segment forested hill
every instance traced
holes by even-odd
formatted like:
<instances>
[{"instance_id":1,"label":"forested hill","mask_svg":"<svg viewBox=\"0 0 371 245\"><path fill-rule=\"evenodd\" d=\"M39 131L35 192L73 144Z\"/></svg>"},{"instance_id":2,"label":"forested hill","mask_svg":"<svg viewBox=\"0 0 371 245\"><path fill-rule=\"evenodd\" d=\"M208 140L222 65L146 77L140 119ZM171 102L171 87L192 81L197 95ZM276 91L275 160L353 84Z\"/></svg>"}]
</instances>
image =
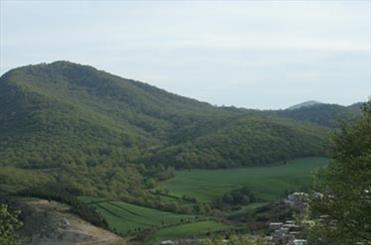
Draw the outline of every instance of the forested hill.
<instances>
[{"instance_id":1,"label":"forested hill","mask_svg":"<svg viewBox=\"0 0 371 245\"><path fill-rule=\"evenodd\" d=\"M53 63L27 66L11 70L0 78L0 165L34 168L69 166L96 166L102 163L122 164L131 163L138 163L175 166L180 168L191 167L223 167L247 165L259 165L304 156L323 155L327 137L328 128L304 120L286 112L263 112L216 107L206 103L173 94L141 82L122 78L91 67L63 61Z\"/></svg>"},{"instance_id":2,"label":"forested hill","mask_svg":"<svg viewBox=\"0 0 371 245\"><path fill-rule=\"evenodd\" d=\"M299 109L305 107L310 107L314 105L323 104L323 103L317 101L311 100L310 101L306 101L289 107L285 110L292 110Z\"/></svg>"},{"instance_id":3,"label":"forested hill","mask_svg":"<svg viewBox=\"0 0 371 245\"><path fill-rule=\"evenodd\" d=\"M280 116L290 118L296 120L305 121L317 124L322 126L334 128L335 127L340 127L341 123L345 123L355 121L360 114L363 103L357 103L350 106L343 106L335 104L329 104L317 103L309 106L305 106L294 109L288 109L275 112Z\"/></svg>"}]
</instances>

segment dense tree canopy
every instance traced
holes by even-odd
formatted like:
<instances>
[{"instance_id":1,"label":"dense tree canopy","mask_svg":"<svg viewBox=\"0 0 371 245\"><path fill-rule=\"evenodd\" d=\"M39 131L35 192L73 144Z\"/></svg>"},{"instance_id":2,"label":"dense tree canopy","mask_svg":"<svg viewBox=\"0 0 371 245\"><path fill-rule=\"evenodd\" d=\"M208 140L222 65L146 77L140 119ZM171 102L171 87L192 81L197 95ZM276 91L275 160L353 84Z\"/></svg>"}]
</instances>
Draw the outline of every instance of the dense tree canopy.
<instances>
[{"instance_id":1,"label":"dense tree canopy","mask_svg":"<svg viewBox=\"0 0 371 245\"><path fill-rule=\"evenodd\" d=\"M7 205L1 204L0 205L0 244L9 245L13 245L18 244L15 232L21 227L21 222L18 220L16 215L10 212Z\"/></svg>"},{"instance_id":2,"label":"dense tree canopy","mask_svg":"<svg viewBox=\"0 0 371 245\"><path fill-rule=\"evenodd\" d=\"M281 110L274 112L278 115L293 119L302 121L306 121L320 125L333 128L335 127L339 127L343 121L344 122L355 121L359 115L362 107L362 103L357 103L350 106L344 106L333 104L320 104L288 110Z\"/></svg>"},{"instance_id":3,"label":"dense tree canopy","mask_svg":"<svg viewBox=\"0 0 371 245\"><path fill-rule=\"evenodd\" d=\"M312 209L314 217L318 217L322 215L320 221L312 229L312 244L355 244L362 241L362 245L371 243L371 103L369 102L365 108L361 117L355 125L345 126L333 136L332 153L333 161L328 167L326 171L320 174L317 188L323 195L317 194L312 203Z\"/></svg>"},{"instance_id":4,"label":"dense tree canopy","mask_svg":"<svg viewBox=\"0 0 371 245\"><path fill-rule=\"evenodd\" d=\"M189 167L221 167L263 164L298 157L323 154L327 130L321 127L281 118L273 113L265 113L249 110L237 110L212 105L172 94L144 83L118 77L88 66L79 65L68 62L54 62L56 63L22 67L9 71L0 78L0 165L28 168L53 168L65 165L72 166L76 165L95 166L104 162L110 162L114 164L140 163L172 165L180 168Z\"/></svg>"}]
</instances>

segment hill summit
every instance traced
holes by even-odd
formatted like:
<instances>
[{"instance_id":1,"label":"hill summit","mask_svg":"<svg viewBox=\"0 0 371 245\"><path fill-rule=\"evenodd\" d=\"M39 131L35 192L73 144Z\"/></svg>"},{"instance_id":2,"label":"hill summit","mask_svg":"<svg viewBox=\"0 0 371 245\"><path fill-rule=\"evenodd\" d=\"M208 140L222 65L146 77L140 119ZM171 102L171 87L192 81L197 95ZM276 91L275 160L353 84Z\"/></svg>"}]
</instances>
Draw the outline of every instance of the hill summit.
<instances>
[{"instance_id":1,"label":"hill summit","mask_svg":"<svg viewBox=\"0 0 371 245\"><path fill-rule=\"evenodd\" d=\"M310 107L314 105L324 104L321 102L319 102L314 100L310 100L308 101L307 101L291 106L286 109L288 110L292 110L299 109L305 107Z\"/></svg>"}]
</instances>

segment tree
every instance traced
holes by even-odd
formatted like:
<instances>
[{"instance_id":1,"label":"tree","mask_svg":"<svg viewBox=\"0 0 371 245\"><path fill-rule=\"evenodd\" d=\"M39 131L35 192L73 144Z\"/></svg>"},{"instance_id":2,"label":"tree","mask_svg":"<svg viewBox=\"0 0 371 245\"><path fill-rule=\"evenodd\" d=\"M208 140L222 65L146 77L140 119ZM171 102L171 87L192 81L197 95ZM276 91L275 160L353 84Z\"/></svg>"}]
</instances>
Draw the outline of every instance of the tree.
<instances>
[{"instance_id":1,"label":"tree","mask_svg":"<svg viewBox=\"0 0 371 245\"><path fill-rule=\"evenodd\" d=\"M18 221L17 216L9 212L8 207L7 205L1 204L0 205L0 244L12 245L17 244L17 240L15 235L15 231L21 227L21 222Z\"/></svg>"},{"instance_id":2,"label":"tree","mask_svg":"<svg viewBox=\"0 0 371 245\"><path fill-rule=\"evenodd\" d=\"M327 169L317 176L317 189L322 194L318 194L313 199L311 203L311 212L314 217L318 217L322 215L320 222L317 222L310 230L310 241L314 244L355 244L360 241L363 245L371 243L371 101L364 107L362 116L355 124L344 126L332 136L332 160Z\"/></svg>"}]
</instances>

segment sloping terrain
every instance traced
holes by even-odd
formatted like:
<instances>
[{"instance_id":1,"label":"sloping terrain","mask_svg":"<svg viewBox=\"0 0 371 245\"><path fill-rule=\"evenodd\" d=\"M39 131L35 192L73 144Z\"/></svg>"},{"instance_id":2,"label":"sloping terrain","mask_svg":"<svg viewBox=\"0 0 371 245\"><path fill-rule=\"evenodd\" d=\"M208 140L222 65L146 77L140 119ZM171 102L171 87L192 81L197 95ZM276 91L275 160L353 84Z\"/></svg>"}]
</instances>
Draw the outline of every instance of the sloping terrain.
<instances>
[{"instance_id":1,"label":"sloping terrain","mask_svg":"<svg viewBox=\"0 0 371 245\"><path fill-rule=\"evenodd\" d=\"M284 117L293 119L299 121L304 121L327 127L333 128L341 126L341 123L346 123L355 121L361 112L361 108L363 103L357 103L350 106L344 106L333 104L313 104L309 106L304 106L296 108L277 111L277 115Z\"/></svg>"},{"instance_id":2,"label":"sloping terrain","mask_svg":"<svg viewBox=\"0 0 371 245\"><path fill-rule=\"evenodd\" d=\"M177 214L139 206L118 201L106 200L106 199L90 197L80 197L81 200L88 205L97 209L106 219L110 227L111 227L119 232L123 235L127 236L136 231L145 231L145 229L155 228L159 228L162 226L176 225L187 221L190 222L195 222L195 216L191 215Z\"/></svg>"},{"instance_id":3,"label":"sloping terrain","mask_svg":"<svg viewBox=\"0 0 371 245\"><path fill-rule=\"evenodd\" d=\"M80 197L81 200L88 205L97 209L106 219L110 227L120 233L125 237L129 237L139 233L140 243L153 244L158 244L163 240L187 238L193 236L204 236L206 233L214 231L219 231L230 228L232 227L213 218L206 216L193 215L177 214L139 206L130 204L124 202L108 200L100 198L86 197Z\"/></svg>"},{"instance_id":4,"label":"sloping terrain","mask_svg":"<svg viewBox=\"0 0 371 245\"><path fill-rule=\"evenodd\" d=\"M161 218L165 212L170 213L169 224L190 227L179 220L193 215L210 215L213 211L208 203L226 192L250 183L237 181L234 186L228 184L219 186L220 178L208 173L220 170L205 170L206 175L200 177L207 182L192 183L192 174L202 170L190 170L191 182L179 180L180 174L173 169L208 168L233 168L245 166L260 167L275 164L282 165L286 172L274 179L268 170L265 176L261 171L267 168L259 168L256 172L267 179L256 180L249 174L251 169L230 169L247 175L232 174L228 182L249 178L261 186L255 189L260 191L269 185L273 186L272 192L258 198L266 202L280 197L286 189L306 183L311 165L307 162L292 171L283 164L300 157L325 156L328 134L338 117L343 117L347 120L357 116L357 105L346 108L321 104L292 110L274 111L259 111L229 107L219 107L173 94L141 82L122 78L91 67L63 61L53 63L27 66L14 69L3 75L0 80L0 196L31 196L70 203L77 213L88 220L102 221L100 214L111 221L110 228L127 235L140 236L143 230L156 233L158 228L164 228ZM26 238L25 244L107 244L118 241L116 236L92 226L71 214L65 205L39 200L25 205L24 217L27 222L22 231ZM105 198L110 202L82 204L76 201L78 196ZM159 237L171 237L173 233L183 237L180 227L168 227ZM211 190L208 197L199 192L202 188ZM138 220L137 216L139 212L147 213ZM206 226L220 228L215 222ZM101 208L98 213L88 208ZM160 186L168 190L155 191ZM192 200L194 196L205 203ZM348 108L353 114L348 118ZM127 213L128 208L137 211Z\"/></svg>"},{"instance_id":5,"label":"sloping terrain","mask_svg":"<svg viewBox=\"0 0 371 245\"><path fill-rule=\"evenodd\" d=\"M126 244L126 242L120 237L110 232L97 227L85 221L73 214L69 212L69 208L67 205L52 201L41 199L19 199L18 202L22 210L23 226L20 232L22 238L21 243L26 245L47 245L51 244L58 245L91 245L95 244L104 245L113 245Z\"/></svg>"},{"instance_id":6,"label":"sloping terrain","mask_svg":"<svg viewBox=\"0 0 371 245\"><path fill-rule=\"evenodd\" d=\"M261 113L247 110L241 111L215 107L205 103L172 94L144 83L118 77L91 67L61 61L53 63L22 67L9 71L0 78L0 151L1 165L7 165L31 168L44 168L76 165L93 166L108 161L121 164L133 162L139 163L172 165L180 168L189 167L221 167L264 164L269 162L311 155L322 155L327 132L324 128L288 119L281 119L273 114L266 116ZM278 147L276 151L269 150L273 147Z\"/></svg>"},{"instance_id":7,"label":"sloping terrain","mask_svg":"<svg viewBox=\"0 0 371 245\"><path fill-rule=\"evenodd\" d=\"M275 162L284 162L289 159L301 157L325 155L324 149L326 144L327 129L305 124L299 124L290 120L273 118L265 118L249 116L244 116L216 129L210 133L202 134L184 142L164 148L160 150L151 156L151 162L182 168L223 168L243 166L259 166L269 164Z\"/></svg>"}]
</instances>

